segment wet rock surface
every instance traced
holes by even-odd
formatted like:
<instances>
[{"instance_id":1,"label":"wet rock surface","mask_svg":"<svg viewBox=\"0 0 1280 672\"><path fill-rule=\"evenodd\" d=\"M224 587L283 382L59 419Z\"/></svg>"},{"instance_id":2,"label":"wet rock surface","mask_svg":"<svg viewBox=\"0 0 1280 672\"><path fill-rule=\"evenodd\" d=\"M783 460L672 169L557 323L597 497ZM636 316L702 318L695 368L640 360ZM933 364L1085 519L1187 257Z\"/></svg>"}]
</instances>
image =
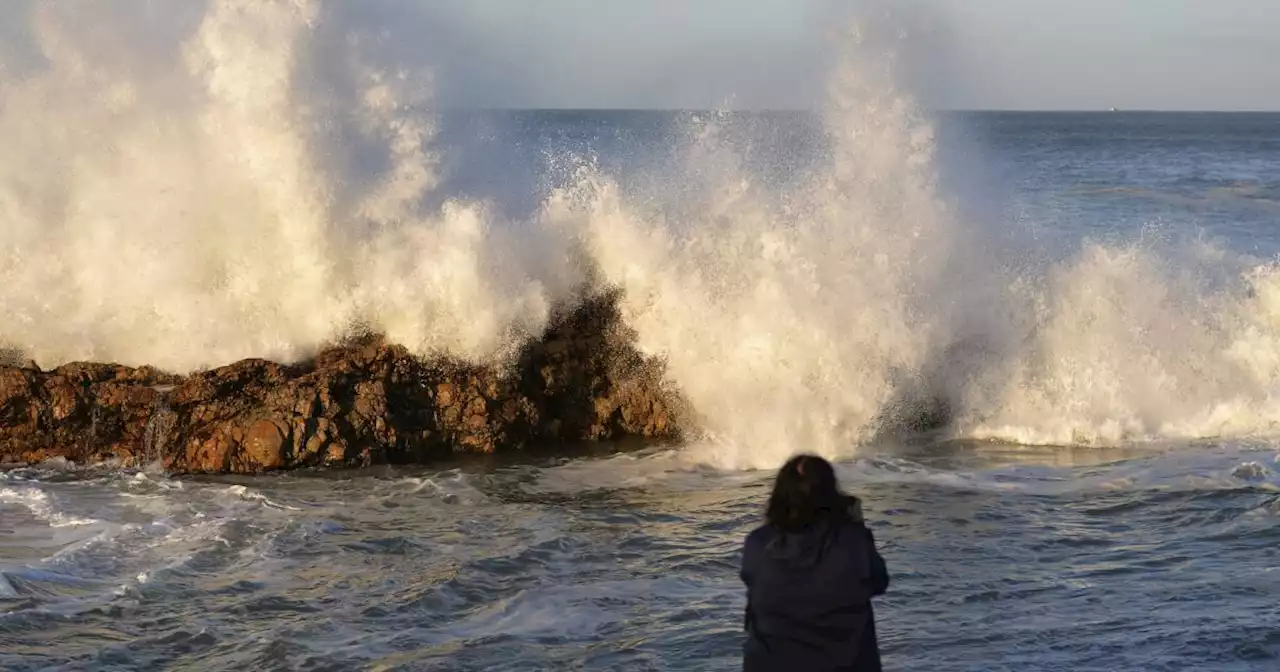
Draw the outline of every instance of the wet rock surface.
<instances>
[{"instance_id":1,"label":"wet rock surface","mask_svg":"<svg viewBox=\"0 0 1280 672\"><path fill-rule=\"evenodd\" d=\"M33 364L0 367L0 464L34 463L61 457L81 464L114 461L133 466L157 463L175 473L246 473L319 466L362 466L381 463L424 463L462 453L489 453L623 438L678 439L677 397L663 382L661 364L636 353L611 296L594 298L557 320L542 338L527 343L512 363L501 367L476 366L444 358L422 358L373 334L326 348L309 361L289 365L258 359L247 360L181 377L152 369L77 362L44 372Z\"/></svg>"}]
</instances>

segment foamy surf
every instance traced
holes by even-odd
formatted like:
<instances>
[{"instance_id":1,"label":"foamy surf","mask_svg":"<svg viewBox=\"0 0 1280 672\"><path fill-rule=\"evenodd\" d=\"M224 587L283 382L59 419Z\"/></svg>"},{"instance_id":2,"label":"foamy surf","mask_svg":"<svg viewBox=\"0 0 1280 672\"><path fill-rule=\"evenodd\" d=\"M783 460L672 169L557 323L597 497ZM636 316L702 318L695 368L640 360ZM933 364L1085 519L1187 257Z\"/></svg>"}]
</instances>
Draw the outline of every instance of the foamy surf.
<instances>
[{"instance_id":1,"label":"foamy surf","mask_svg":"<svg viewBox=\"0 0 1280 672\"><path fill-rule=\"evenodd\" d=\"M0 544L0 666L94 665L110 660L143 668L191 662L226 670L276 656L295 666L394 667L429 664L470 671L509 665L627 667L660 660L736 660L742 599L733 558L745 533L760 522L771 473L712 469L681 450L653 451L599 459L551 460L433 472L388 468L335 475L293 474L253 480L253 486L192 481L168 490L125 475L58 483L28 482L57 501L76 491L76 501L104 503L102 517L121 528L116 537L43 560L6 562L16 545ZM1222 446L1167 445L1163 450L997 450L986 443L881 451L837 464L844 488L860 496L891 561L897 563L898 598L882 608L889 628L927 610L950 626L974 618L975 602L1035 613L1077 598L1090 618L1143 623L1160 638L1179 637L1185 605L1164 599L1168 586L1216 594L1230 586L1266 585L1280 492L1274 443ZM1008 637L1035 623L1035 641L1061 636L1054 654L1099 662L1091 643L1112 630L1076 622L1072 633L1028 617ZM1264 592L1206 604L1219 618L1267 607ZM957 646L966 670L987 657ZM899 654L925 666L932 659L910 646ZM902 635L939 645L914 627ZM1252 634L1239 633L1231 646L1252 641ZM467 500L462 507L449 505L448 494Z\"/></svg>"},{"instance_id":2,"label":"foamy surf","mask_svg":"<svg viewBox=\"0 0 1280 672\"><path fill-rule=\"evenodd\" d=\"M10 488L0 489L0 520L5 520L4 505L15 501L35 514L36 520L8 517L13 522L10 552L0 553L0 598L20 600L35 599L47 609L77 614L114 604L134 604L156 590L166 592L202 582L202 575L216 567L244 567L269 575L272 549L300 507L275 501L258 490L240 486L191 485L184 487L152 483L150 479L123 476L45 483L35 478L22 482L23 492L15 495ZM68 534L59 523L74 518L60 501L96 502L102 519L73 528L84 533Z\"/></svg>"},{"instance_id":3,"label":"foamy surf","mask_svg":"<svg viewBox=\"0 0 1280 672\"><path fill-rule=\"evenodd\" d=\"M0 504L9 504L24 508L29 514L55 528L91 526L103 522L99 520L71 515L59 510L57 504L35 484L16 487L0 487Z\"/></svg>"}]
</instances>

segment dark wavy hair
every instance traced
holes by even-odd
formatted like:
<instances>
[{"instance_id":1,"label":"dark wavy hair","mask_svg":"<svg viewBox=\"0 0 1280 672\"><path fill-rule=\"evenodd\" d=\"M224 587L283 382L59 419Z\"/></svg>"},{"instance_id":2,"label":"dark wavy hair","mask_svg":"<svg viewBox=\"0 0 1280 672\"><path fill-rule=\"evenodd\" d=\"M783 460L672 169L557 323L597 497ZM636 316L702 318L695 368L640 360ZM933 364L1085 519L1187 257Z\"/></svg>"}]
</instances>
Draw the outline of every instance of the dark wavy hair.
<instances>
[{"instance_id":1,"label":"dark wavy hair","mask_svg":"<svg viewBox=\"0 0 1280 672\"><path fill-rule=\"evenodd\" d=\"M792 458L781 468L776 477L774 488L768 502L765 517L767 524L782 532L798 532L823 519L850 517L858 499L841 492L833 467L827 460L814 455L803 454Z\"/></svg>"}]
</instances>

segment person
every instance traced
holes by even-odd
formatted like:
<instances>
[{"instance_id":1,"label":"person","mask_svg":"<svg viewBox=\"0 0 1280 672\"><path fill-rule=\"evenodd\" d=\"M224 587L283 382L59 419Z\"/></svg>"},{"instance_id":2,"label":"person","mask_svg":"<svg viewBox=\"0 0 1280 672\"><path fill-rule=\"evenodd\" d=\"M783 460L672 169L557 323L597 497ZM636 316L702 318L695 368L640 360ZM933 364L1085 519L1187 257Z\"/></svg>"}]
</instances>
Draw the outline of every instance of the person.
<instances>
[{"instance_id":1,"label":"person","mask_svg":"<svg viewBox=\"0 0 1280 672\"><path fill-rule=\"evenodd\" d=\"M745 617L744 672L878 672L882 670L871 599L886 592L890 581L886 565L862 516L861 501L840 491L833 467L827 460L809 454L791 458L779 471L766 509L765 523L747 536L744 544L740 576L748 591Z\"/></svg>"}]
</instances>

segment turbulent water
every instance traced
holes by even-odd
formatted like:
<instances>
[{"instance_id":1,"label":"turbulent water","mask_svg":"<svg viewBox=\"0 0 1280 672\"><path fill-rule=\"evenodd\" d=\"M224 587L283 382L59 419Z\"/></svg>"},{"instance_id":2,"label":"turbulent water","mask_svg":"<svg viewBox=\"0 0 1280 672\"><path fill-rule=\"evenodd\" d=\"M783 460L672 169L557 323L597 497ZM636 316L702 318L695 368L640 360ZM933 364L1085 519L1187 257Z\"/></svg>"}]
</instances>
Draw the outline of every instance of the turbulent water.
<instances>
[{"instance_id":1,"label":"turbulent water","mask_svg":"<svg viewBox=\"0 0 1280 672\"><path fill-rule=\"evenodd\" d=\"M417 53L413 15L371 24L345 2L211 0L178 4L17 2L0 41L0 348L46 365L87 358L187 371L250 356L295 359L354 329L377 329L418 352L498 361L586 287L618 286L638 348L666 359L668 375L698 414L692 443L673 452L544 462L471 463L451 470L307 474L222 482L58 464L0 475L0 667L16 669L734 669L741 636L736 545L759 517L768 471L799 449L836 457L849 488L865 497L895 579L879 610L886 659L894 670L1273 669L1280 654L1277 565L1280 431L1280 115L927 113L914 100L877 30L837 35L827 103L819 113L432 112L430 61ZM930 435L912 433L922 413L938 422Z\"/></svg>"},{"instance_id":2,"label":"turbulent water","mask_svg":"<svg viewBox=\"0 0 1280 672\"><path fill-rule=\"evenodd\" d=\"M709 472L661 454L536 464L479 465L429 472L382 471L215 481L175 481L153 475L12 473L0 484L0 517L5 523L0 590L0 668L9 669L739 670L742 595L735 557L743 534L757 522L768 479L760 473ZM1271 670L1280 654L1277 560L1280 496L1275 446L1209 444L1130 453L1000 450L963 445L884 449L840 466L840 475L866 502L895 581L877 610L889 670Z\"/></svg>"}]
</instances>

